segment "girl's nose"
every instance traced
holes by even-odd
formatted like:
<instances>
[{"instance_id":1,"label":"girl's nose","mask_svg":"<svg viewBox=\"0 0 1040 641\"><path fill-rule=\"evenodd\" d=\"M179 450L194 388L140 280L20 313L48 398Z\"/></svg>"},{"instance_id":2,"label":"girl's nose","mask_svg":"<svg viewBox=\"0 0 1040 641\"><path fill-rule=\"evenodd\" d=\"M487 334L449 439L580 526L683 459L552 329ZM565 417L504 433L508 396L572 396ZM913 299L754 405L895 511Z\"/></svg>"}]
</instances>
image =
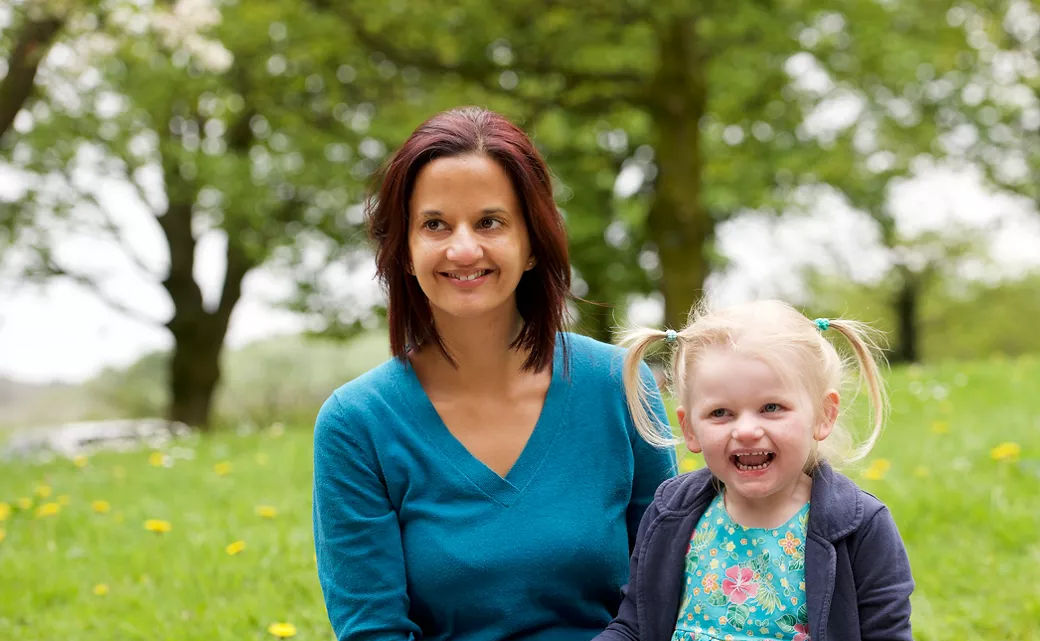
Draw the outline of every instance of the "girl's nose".
<instances>
[{"instance_id":1,"label":"girl's nose","mask_svg":"<svg viewBox=\"0 0 1040 641\"><path fill-rule=\"evenodd\" d=\"M479 241L469 229L465 227L461 227L450 237L446 256L450 261L461 264L470 264L476 262L482 257L483 251Z\"/></svg>"},{"instance_id":2,"label":"girl's nose","mask_svg":"<svg viewBox=\"0 0 1040 641\"><path fill-rule=\"evenodd\" d=\"M753 416L741 416L735 423L733 429L732 436L735 440L748 441L758 440L764 435L764 431L758 422L757 417Z\"/></svg>"}]
</instances>

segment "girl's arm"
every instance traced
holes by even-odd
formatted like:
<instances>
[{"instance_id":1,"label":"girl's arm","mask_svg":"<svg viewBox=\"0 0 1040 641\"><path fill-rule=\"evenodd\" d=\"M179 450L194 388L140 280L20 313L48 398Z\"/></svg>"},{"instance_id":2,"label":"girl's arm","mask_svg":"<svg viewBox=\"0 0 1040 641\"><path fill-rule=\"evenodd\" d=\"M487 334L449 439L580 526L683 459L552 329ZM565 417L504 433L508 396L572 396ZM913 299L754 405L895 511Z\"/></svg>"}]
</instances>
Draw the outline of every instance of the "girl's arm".
<instances>
[{"instance_id":1,"label":"girl's arm","mask_svg":"<svg viewBox=\"0 0 1040 641\"><path fill-rule=\"evenodd\" d=\"M853 556L853 570L856 587L862 641L912 641L910 617L910 596L914 587L910 566L903 542L888 509L882 506L857 532L858 543Z\"/></svg>"},{"instance_id":2,"label":"girl's arm","mask_svg":"<svg viewBox=\"0 0 1040 641\"><path fill-rule=\"evenodd\" d=\"M317 418L314 443L313 525L319 577L329 617L337 639L341 641L371 639L407 641L420 635L418 626L407 617L409 604L399 522L377 468L364 448L353 441L348 430L359 421L333 397L326 401Z\"/></svg>"}]
</instances>

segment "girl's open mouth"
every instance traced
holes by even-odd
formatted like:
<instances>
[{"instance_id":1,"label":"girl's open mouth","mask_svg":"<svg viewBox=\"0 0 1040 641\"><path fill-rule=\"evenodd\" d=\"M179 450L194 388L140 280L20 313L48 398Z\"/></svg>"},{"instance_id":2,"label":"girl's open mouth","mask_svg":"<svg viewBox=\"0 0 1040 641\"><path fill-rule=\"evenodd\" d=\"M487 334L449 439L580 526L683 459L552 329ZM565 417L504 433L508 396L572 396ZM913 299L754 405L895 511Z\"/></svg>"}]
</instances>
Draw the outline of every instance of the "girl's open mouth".
<instances>
[{"instance_id":1,"label":"girl's open mouth","mask_svg":"<svg viewBox=\"0 0 1040 641\"><path fill-rule=\"evenodd\" d=\"M767 468L775 457L775 453L770 451L752 451L731 455L731 460L738 469L742 471L752 471L761 470Z\"/></svg>"}]
</instances>

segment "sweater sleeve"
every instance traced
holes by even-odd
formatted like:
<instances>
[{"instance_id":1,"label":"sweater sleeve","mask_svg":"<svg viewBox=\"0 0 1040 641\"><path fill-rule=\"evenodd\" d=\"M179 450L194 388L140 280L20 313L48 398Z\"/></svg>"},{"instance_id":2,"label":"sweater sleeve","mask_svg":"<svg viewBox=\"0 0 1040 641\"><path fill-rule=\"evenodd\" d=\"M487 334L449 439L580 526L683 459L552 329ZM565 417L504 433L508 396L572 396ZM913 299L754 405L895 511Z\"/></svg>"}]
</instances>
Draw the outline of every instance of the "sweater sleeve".
<instances>
[{"instance_id":1,"label":"sweater sleeve","mask_svg":"<svg viewBox=\"0 0 1040 641\"><path fill-rule=\"evenodd\" d=\"M633 449L635 464L632 495L627 511L627 518L629 537L629 550L633 550L637 531L644 513L661 483L667 479L675 476L677 472L675 449L671 447L658 448L648 444L637 433L630 413L626 411L626 419L633 442ZM641 365L640 374L644 384L650 393L649 399L654 419L666 426L670 423L656 383L649 367L645 363Z\"/></svg>"},{"instance_id":2,"label":"sweater sleeve","mask_svg":"<svg viewBox=\"0 0 1040 641\"><path fill-rule=\"evenodd\" d=\"M638 572L640 561L648 530L660 513L658 501L662 501L659 491L657 498L645 511L640 522L636 536L634 550L630 558L629 581L622 588L622 599L617 616L610 622L605 630L595 637L592 641L640 641L639 619L638 615L639 605L638 594L633 585L638 579Z\"/></svg>"},{"instance_id":3,"label":"sweater sleeve","mask_svg":"<svg viewBox=\"0 0 1040 641\"><path fill-rule=\"evenodd\" d=\"M404 641L419 636L419 627L408 618L409 603L399 521L378 468L371 455L352 438L364 413L348 411L333 395L323 406L316 421L314 445L313 522L319 579L333 630L338 641L357 640Z\"/></svg>"},{"instance_id":4,"label":"sweater sleeve","mask_svg":"<svg viewBox=\"0 0 1040 641\"><path fill-rule=\"evenodd\" d=\"M914 587L911 571L904 545L888 509L881 507L860 529L853 563L862 641L912 640L910 616L910 596Z\"/></svg>"}]
</instances>

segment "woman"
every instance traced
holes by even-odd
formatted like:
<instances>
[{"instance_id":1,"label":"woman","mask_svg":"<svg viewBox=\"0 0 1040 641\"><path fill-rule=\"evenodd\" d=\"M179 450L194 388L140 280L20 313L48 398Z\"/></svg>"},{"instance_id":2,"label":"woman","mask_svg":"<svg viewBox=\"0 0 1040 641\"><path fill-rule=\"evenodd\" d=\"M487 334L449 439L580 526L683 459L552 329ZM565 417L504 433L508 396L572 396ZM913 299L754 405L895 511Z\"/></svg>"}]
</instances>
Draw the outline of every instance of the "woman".
<instances>
[{"instance_id":1,"label":"woman","mask_svg":"<svg viewBox=\"0 0 1040 641\"><path fill-rule=\"evenodd\" d=\"M674 452L650 447L637 435L623 397L620 350L562 330L570 278L563 222L554 204L548 170L526 134L499 115L470 107L439 114L420 126L388 163L369 217L379 276L387 291L392 359L338 389L321 408L315 430L314 524L319 576L331 622L338 639L444 639L484 641L551 639L587 641L615 615L627 575L629 549L641 516L659 483L675 473ZM653 406L661 419L665 413L657 396Z\"/></svg>"}]
</instances>

